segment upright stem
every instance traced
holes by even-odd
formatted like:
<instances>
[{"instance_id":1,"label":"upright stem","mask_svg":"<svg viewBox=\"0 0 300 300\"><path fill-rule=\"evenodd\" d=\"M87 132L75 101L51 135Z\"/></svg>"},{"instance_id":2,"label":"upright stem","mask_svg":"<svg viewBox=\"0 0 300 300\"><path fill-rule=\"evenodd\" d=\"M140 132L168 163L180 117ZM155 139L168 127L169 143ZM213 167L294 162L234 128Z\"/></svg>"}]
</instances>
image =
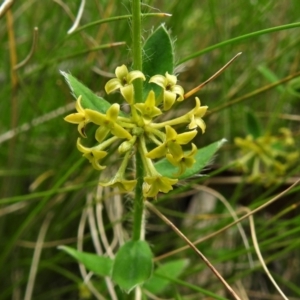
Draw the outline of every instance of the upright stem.
<instances>
[{"instance_id":1,"label":"upright stem","mask_svg":"<svg viewBox=\"0 0 300 300\"><path fill-rule=\"evenodd\" d=\"M134 70L137 70L142 71L142 52L141 19L141 7L140 0L132 0L132 36L133 42L132 46L133 56L133 66ZM134 84L135 98L135 102L142 102L143 94L143 84L142 79L137 79L132 83Z\"/></svg>"},{"instance_id":2,"label":"upright stem","mask_svg":"<svg viewBox=\"0 0 300 300\"><path fill-rule=\"evenodd\" d=\"M143 190L144 172L144 168L142 160L141 155L143 155L139 150L139 144L136 150L136 173L137 183L135 193L134 205L133 220L133 228L132 239L136 241L142 239L143 230L144 204ZM140 0L132 0L132 36L133 42L132 46L133 54L133 66L134 70L142 71L142 50L141 27L141 7ZM135 79L134 84L135 102L142 102L143 92L143 83L141 79ZM142 141L138 140L137 142L139 143Z\"/></svg>"},{"instance_id":3,"label":"upright stem","mask_svg":"<svg viewBox=\"0 0 300 300\"><path fill-rule=\"evenodd\" d=\"M144 168L141 156L139 149L137 149L136 154L136 173L137 183L135 193L134 205L133 220L133 229L132 240L136 241L142 239L142 234L144 211L144 204L143 189L142 191L143 186ZM139 144L142 141L138 141Z\"/></svg>"}]
</instances>

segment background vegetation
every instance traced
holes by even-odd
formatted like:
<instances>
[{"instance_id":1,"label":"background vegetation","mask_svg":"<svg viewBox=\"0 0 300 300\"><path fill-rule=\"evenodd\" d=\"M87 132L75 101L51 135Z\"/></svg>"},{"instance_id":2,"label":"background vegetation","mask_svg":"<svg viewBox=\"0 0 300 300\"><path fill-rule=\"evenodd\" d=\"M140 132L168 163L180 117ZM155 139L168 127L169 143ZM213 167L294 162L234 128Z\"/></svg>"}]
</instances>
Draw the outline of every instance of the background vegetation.
<instances>
[{"instance_id":1,"label":"background vegetation","mask_svg":"<svg viewBox=\"0 0 300 300\"><path fill-rule=\"evenodd\" d=\"M117 65L130 64L130 21L126 19L89 27L77 33L68 35L81 1L52 1L24 0L16 3L7 14L0 19L0 115L0 237L0 299L23 299L33 282L31 299L94 299L94 295L87 293L76 262L56 248L60 244L75 246L78 240L78 226L83 223L83 211L92 203L88 196L96 189L99 174L81 156L75 147L77 133L73 126L63 121L63 117L73 109L74 100L59 70L70 72L97 94L105 96L103 87ZM297 78L259 93L260 89L299 71L300 56L299 47L300 41L299 28L286 29L249 37L210 49L208 47L254 32L299 21L300 2L296 0L284 1L268 0L230 1L226 0L146 1L142 12L169 12L173 17L145 17L143 21L145 40L153 29L164 22L174 37L180 84L188 91L208 78L239 52L244 52L226 71L197 94L204 105L208 105L211 113L205 119L208 131L197 139L197 146L201 147L224 137L229 141L204 173L211 175L195 179L198 183L191 186L185 181L172 194L159 198L156 204L193 241L216 231L232 221L232 217L220 199L222 195L238 214L243 212L242 207L255 208L285 189L299 177L299 164L295 163L283 179L265 187L261 182L247 183L247 175L232 167L233 161L239 157L234 141L235 137L245 137L249 132L249 114L256 117L262 126L264 134L278 135L279 128L286 127L290 129L299 148L299 107L300 85ZM299 194L296 190L255 215L256 235L263 256L275 279L290 299L300 299ZM281 299L263 270L255 254L248 219L242 222L249 245L249 256L239 232L236 227L202 243L198 246L244 299ZM161 259L158 263L177 258L186 258L190 263L178 280L157 296L180 299L208 299L199 288L227 297L222 286L201 261L189 249ZM185 245L166 225L149 213L147 235L157 256ZM110 17L130 14L129 1L87 1L80 25L86 24ZM108 237L112 239L111 221L114 215L121 218L125 229L130 227L130 197L126 195L120 203L115 190L102 196L107 200L104 222ZM34 26L39 28L38 41L33 55L27 63L16 70L12 68L29 54L32 43ZM85 229L79 228L84 237L84 250L94 251L89 225ZM109 298L102 279L93 278L94 283L105 297ZM31 282L30 273L36 262L37 278ZM176 108L178 114L192 103L184 102ZM196 55L192 60L187 57L203 50L203 54ZM109 101L117 101L116 94L108 97ZM107 48L100 50L96 48L107 44ZM126 42L116 47L115 42ZM236 99L242 100L233 104Z\"/></svg>"}]
</instances>

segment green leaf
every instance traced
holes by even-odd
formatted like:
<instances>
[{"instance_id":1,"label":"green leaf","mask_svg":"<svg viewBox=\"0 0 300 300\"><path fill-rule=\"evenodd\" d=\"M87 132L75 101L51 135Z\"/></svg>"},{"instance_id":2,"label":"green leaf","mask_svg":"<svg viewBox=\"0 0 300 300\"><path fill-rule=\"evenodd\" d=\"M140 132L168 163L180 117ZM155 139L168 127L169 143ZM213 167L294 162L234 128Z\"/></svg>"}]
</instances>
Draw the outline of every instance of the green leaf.
<instances>
[{"instance_id":1,"label":"green leaf","mask_svg":"<svg viewBox=\"0 0 300 300\"><path fill-rule=\"evenodd\" d=\"M179 176L173 176L178 172L178 168L174 166L165 158L155 163L155 167L158 172L163 176L171 178L185 179L199 173L206 165L210 163L215 153L226 141L226 138L221 140L213 143L205 147L198 150L195 156L196 161L191 168L187 168L185 172Z\"/></svg>"},{"instance_id":2,"label":"green leaf","mask_svg":"<svg viewBox=\"0 0 300 300\"><path fill-rule=\"evenodd\" d=\"M165 75L166 72L173 75L174 63L174 54L173 45L169 34L166 29L164 25L161 25L149 36L145 43L143 47L143 64L142 68L147 80L144 83L144 98L145 100L150 90L153 89L158 97L162 90L162 88L157 85L152 83L148 83L149 78L155 75Z\"/></svg>"},{"instance_id":3,"label":"green leaf","mask_svg":"<svg viewBox=\"0 0 300 300\"><path fill-rule=\"evenodd\" d=\"M103 276L110 276L112 272L113 262L113 260L108 257L100 256L90 253L77 251L77 250L70 247L64 246L57 247L64 251L81 263L89 270L98 275Z\"/></svg>"},{"instance_id":4,"label":"green leaf","mask_svg":"<svg viewBox=\"0 0 300 300\"><path fill-rule=\"evenodd\" d=\"M61 71L61 73L65 78L65 79L69 86L75 99L77 99L81 94L82 98L81 103L83 108L88 108L97 111L101 113L106 113L106 112L111 105L109 102L93 93L92 91L70 74Z\"/></svg>"},{"instance_id":5,"label":"green leaf","mask_svg":"<svg viewBox=\"0 0 300 300\"><path fill-rule=\"evenodd\" d=\"M158 267L154 272L152 277L145 283L144 288L151 292L152 294L156 295L162 292L168 285L172 283L172 278L176 279L177 278L181 275L183 271L187 266L189 261L186 259L178 259L180 260L176 260L168 262ZM165 276L171 278L169 279L163 278L162 276Z\"/></svg>"},{"instance_id":6,"label":"green leaf","mask_svg":"<svg viewBox=\"0 0 300 300\"><path fill-rule=\"evenodd\" d=\"M114 262L112 276L113 281L118 284L121 289L128 293L134 288L139 285L145 282L151 275L153 266L152 257L152 253L150 248L147 242L139 240L140 241L130 241L123 245L118 251Z\"/></svg>"},{"instance_id":7,"label":"green leaf","mask_svg":"<svg viewBox=\"0 0 300 300\"><path fill-rule=\"evenodd\" d=\"M259 122L254 113L254 112L249 109L247 109L246 114L246 125L247 133L251 134L255 139L262 135L261 131L261 127Z\"/></svg>"},{"instance_id":8,"label":"green leaf","mask_svg":"<svg viewBox=\"0 0 300 300\"><path fill-rule=\"evenodd\" d=\"M274 83L280 80L273 71L266 66L264 65L259 65L257 68L258 70L269 82ZM283 93L285 90L285 88L281 85L277 85L276 88L278 91Z\"/></svg>"},{"instance_id":9,"label":"green leaf","mask_svg":"<svg viewBox=\"0 0 300 300\"><path fill-rule=\"evenodd\" d=\"M298 78L296 78L292 80L288 83L287 90L289 93L298 98L300 98L300 79Z\"/></svg>"}]
</instances>

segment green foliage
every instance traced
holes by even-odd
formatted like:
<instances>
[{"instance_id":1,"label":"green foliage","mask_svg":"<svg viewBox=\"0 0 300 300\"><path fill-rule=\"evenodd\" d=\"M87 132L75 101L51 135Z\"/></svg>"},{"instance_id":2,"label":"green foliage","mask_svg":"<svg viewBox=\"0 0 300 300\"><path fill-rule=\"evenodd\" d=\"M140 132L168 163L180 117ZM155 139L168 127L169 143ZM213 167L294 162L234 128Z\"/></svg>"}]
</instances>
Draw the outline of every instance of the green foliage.
<instances>
[{"instance_id":1,"label":"green foliage","mask_svg":"<svg viewBox=\"0 0 300 300\"><path fill-rule=\"evenodd\" d=\"M271 83L274 83L278 81L279 79L274 72L272 72L270 68L269 68L264 65L259 65L257 68L260 73ZM281 85L277 87L277 90L282 93L285 89Z\"/></svg>"},{"instance_id":2,"label":"green foliage","mask_svg":"<svg viewBox=\"0 0 300 300\"><path fill-rule=\"evenodd\" d=\"M191 177L199 173L206 166L211 162L216 152L226 141L227 140L223 139L221 140L213 143L197 150L195 157L196 162L194 164L191 168L187 168L185 172L178 177L175 173L179 171L166 159L163 159L159 161L155 164L156 169L164 176L172 178L176 178L183 179Z\"/></svg>"},{"instance_id":3,"label":"green foliage","mask_svg":"<svg viewBox=\"0 0 300 300\"><path fill-rule=\"evenodd\" d=\"M187 259L182 259L178 260L170 261L159 266L154 272L152 277L145 283L144 288L151 292L153 294L158 295L162 293L171 283L172 285L172 278L175 279L179 277L187 266L188 266L189 262ZM168 279L164 278L164 276L168 276Z\"/></svg>"},{"instance_id":4,"label":"green foliage","mask_svg":"<svg viewBox=\"0 0 300 300\"><path fill-rule=\"evenodd\" d=\"M296 79L295 79L289 82L287 89L288 92L292 95L298 98L300 98L300 79L298 78Z\"/></svg>"},{"instance_id":5,"label":"green foliage","mask_svg":"<svg viewBox=\"0 0 300 300\"><path fill-rule=\"evenodd\" d=\"M87 108L95 110L102 113L106 113L106 112L111 105L111 104L104 99L95 95L91 90L81 83L73 76L64 72L61 72L62 74L65 78L72 92L75 99L76 99L80 96L82 96L82 98L81 103L83 108Z\"/></svg>"},{"instance_id":6,"label":"green foliage","mask_svg":"<svg viewBox=\"0 0 300 300\"><path fill-rule=\"evenodd\" d=\"M262 132L261 127L257 118L255 115L255 113L249 109L247 109L246 112L246 131L245 133L253 136L253 138L257 138L261 136L262 134Z\"/></svg>"},{"instance_id":7,"label":"green foliage","mask_svg":"<svg viewBox=\"0 0 300 300\"><path fill-rule=\"evenodd\" d=\"M150 248L147 242L139 240L140 241L130 241L125 244L118 250L114 263L112 275L112 279L119 285L121 289L128 293L135 287L143 283L148 280L152 273L152 253Z\"/></svg>"},{"instance_id":8,"label":"green foliage","mask_svg":"<svg viewBox=\"0 0 300 300\"><path fill-rule=\"evenodd\" d=\"M11 8L13 27L6 26L7 15L1 17L0 85L0 124L0 241L1 281L0 300L6 300L25 295L28 284L33 284L31 300L64 299L78 299L79 285L84 281L75 262L63 252L56 249L58 245L84 241L84 248L92 252L97 238L110 242L113 250L123 242L123 234L132 226L130 193L120 197L110 190L98 194L104 206L101 213L97 203L86 203L88 196L97 187L98 175L85 161L79 161L80 155L73 145L77 135L72 126L66 126L63 117L74 111L73 99L59 71L63 71L83 83L92 91L88 98L97 104L82 104L104 112L119 94L105 96L104 87L118 64L131 65L130 3L126 0L122 6L119 1L87 1L80 22L81 30L74 34L66 35L80 6L80 1L53 1L50 8L42 1L25 0ZM156 203L163 213L173 220L192 241L211 235L233 220L222 203L212 204L209 211L197 210L193 204L214 203L205 195L197 195L202 183L210 191L223 196L236 212L240 212L240 206L254 209L282 191L299 176L300 167L297 163L286 176L287 180L265 188L260 183L246 184L244 175L229 168L237 157L233 139L247 135L245 107L251 107L254 117L259 120L261 136L268 132L277 133L280 127L289 127L299 150L298 119L300 113L299 102L299 60L297 56L299 45L299 20L300 2L268 0L254 1L181 1L152 1L143 6L143 39L151 37L151 28L158 28L162 23L171 34L176 51L175 63L179 81L189 91L209 77L238 52L244 52L225 72L197 93L204 105L208 105L210 113L205 119L207 130L195 143L200 149L225 137L228 141L215 157L213 167L208 166L204 172L210 176L197 177L189 186L185 184L176 186L170 195L159 197ZM300 299L299 281L300 273L298 268L291 268L299 259L299 188L297 187L273 205L254 215L257 238L261 252L277 282L290 299ZM172 254L168 252L179 248L184 244L163 223L149 213L146 238L151 243L154 258L163 266L168 263L158 256L169 253L169 260L190 259L189 269L172 281L172 289L161 289L161 298L185 299L189 298L202 299L204 294L217 299L213 294L224 294L223 287L190 250ZM277 298L278 294L257 263L253 247L246 248L234 227L197 245L219 269L229 283L235 285L244 282L250 300L258 294L265 298ZM10 71L14 68L11 58L15 56L18 63L28 56L32 42L32 30L37 25L40 30L37 46L30 60L22 67L13 72L17 78L17 85L13 82ZM112 299L105 281L94 275L90 281L103 299ZM92 208L95 217L104 221L97 223L99 235L92 235L88 224L93 224L93 214L86 214L86 208ZM54 215L43 240L40 234L47 213ZM176 116L191 106L192 98L176 108ZM281 84L285 93L274 87L266 88L277 79L285 81ZM171 13L172 17L145 16L149 13L162 12ZM248 223L245 219L243 223L249 244L252 245ZM82 224L86 224L83 236L76 236L78 226ZM120 162L111 155L109 163L113 166ZM36 266L36 278L30 281L29 275ZM110 100L105 105L97 106L100 98ZM254 268L248 262L249 253L255 259ZM37 261L34 252L36 247L42 251ZM127 295L119 292L116 299L127 299ZM116 46L114 42L125 42L127 46ZM16 44L9 43L12 36L16 37ZM142 288L143 299L149 298Z\"/></svg>"},{"instance_id":9,"label":"green foliage","mask_svg":"<svg viewBox=\"0 0 300 300\"><path fill-rule=\"evenodd\" d=\"M155 75L165 75L166 72L173 75L174 63L174 54L173 45L169 34L166 29L164 25L161 25L149 36L145 43L143 47L143 72L147 79ZM152 83L145 82L143 89L144 98L145 100L148 94L151 89L155 91L157 97L161 91L160 87Z\"/></svg>"},{"instance_id":10,"label":"green foliage","mask_svg":"<svg viewBox=\"0 0 300 300\"><path fill-rule=\"evenodd\" d=\"M64 251L81 263L90 271L91 271L96 274L102 276L110 276L112 272L113 262L113 260L108 257L101 256L91 253L82 252L67 246L60 246L59 249Z\"/></svg>"}]
</instances>

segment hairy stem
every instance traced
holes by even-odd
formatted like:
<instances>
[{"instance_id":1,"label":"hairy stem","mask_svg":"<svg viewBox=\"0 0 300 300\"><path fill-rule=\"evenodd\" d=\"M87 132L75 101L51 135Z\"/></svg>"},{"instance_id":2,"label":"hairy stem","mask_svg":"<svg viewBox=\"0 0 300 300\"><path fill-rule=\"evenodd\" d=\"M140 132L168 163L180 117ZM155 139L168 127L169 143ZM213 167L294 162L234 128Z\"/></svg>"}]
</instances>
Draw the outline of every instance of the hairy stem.
<instances>
[{"instance_id":1,"label":"hairy stem","mask_svg":"<svg viewBox=\"0 0 300 300\"><path fill-rule=\"evenodd\" d=\"M136 173L137 183L135 193L133 218L133 228L132 239L137 241L143 238L143 227L144 207L143 186L144 168L141 155L143 155L139 149L141 147L137 147L136 156ZM132 47L133 51L133 66L134 70L142 71L142 50L141 27L141 5L140 0L132 0L132 35L133 43ZM134 82L135 102L141 102L143 94L143 83L141 79L136 79ZM138 143L142 142L139 139Z\"/></svg>"},{"instance_id":2,"label":"hairy stem","mask_svg":"<svg viewBox=\"0 0 300 300\"><path fill-rule=\"evenodd\" d=\"M133 220L133 228L132 239L137 241L143 238L143 232L142 228L143 228L144 206L143 188L144 174L144 168L142 159L141 154L137 148L136 155L136 173L137 183L135 193L134 205Z\"/></svg>"},{"instance_id":3,"label":"hairy stem","mask_svg":"<svg viewBox=\"0 0 300 300\"><path fill-rule=\"evenodd\" d=\"M142 71L142 50L141 27L141 7L140 0L132 0L132 36L133 42L132 46L133 54L133 66L134 70L137 70ZM141 78L134 80L135 102L142 102L143 92L143 83Z\"/></svg>"}]
</instances>

